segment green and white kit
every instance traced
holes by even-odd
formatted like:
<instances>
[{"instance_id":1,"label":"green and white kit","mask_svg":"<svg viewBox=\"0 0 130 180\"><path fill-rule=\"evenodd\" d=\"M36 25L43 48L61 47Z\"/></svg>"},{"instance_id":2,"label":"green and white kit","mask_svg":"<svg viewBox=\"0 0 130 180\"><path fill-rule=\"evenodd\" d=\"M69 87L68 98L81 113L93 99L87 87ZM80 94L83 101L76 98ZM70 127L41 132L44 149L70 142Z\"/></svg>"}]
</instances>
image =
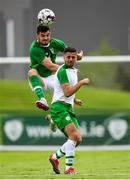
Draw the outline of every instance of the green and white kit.
<instances>
[{"instance_id":1,"label":"green and white kit","mask_svg":"<svg viewBox=\"0 0 130 180\"><path fill-rule=\"evenodd\" d=\"M61 86L62 85L66 83L68 83L72 85L73 86L78 83L77 73L77 69L75 68L68 68L64 63L57 71L55 75L54 87L54 91L52 103L50 109L51 117L52 119L59 129L63 130L65 126L71 123L72 122L75 124L76 128L79 128L79 125L75 116L73 109L75 94L69 97L65 97L62 89Z\"/></svg>"},{"instance_id":2,"label":"green and white kit","mask_svg":"<svg viewBox=\"0 0 130 180\"><path fill-rule=\"evenodd\" d=\"M56 62L56 57L59 52L63 52L64 50L67 46L63 41L58 39L52 38L51 39L48 45L49 46L43 46L38 43L37 40L34 40L31 45L30 50L30 68L32 68L36 69L41 78L42 79L43 79L45 87L44 86L44 90L53 90L54 82L54 76L50 70L40 63L46 58L44 57L49 57L51 61L55 64Z\"/></svg>"}]
</instances>

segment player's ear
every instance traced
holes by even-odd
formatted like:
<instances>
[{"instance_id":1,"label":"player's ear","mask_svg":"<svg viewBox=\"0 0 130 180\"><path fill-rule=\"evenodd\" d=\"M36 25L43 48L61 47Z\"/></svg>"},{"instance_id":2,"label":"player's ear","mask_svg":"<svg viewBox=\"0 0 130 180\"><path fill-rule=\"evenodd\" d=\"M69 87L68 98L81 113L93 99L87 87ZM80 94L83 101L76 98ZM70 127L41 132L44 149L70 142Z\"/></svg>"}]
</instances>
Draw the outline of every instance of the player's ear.
<instances>
[{"instance_id":1,"label":"player's ear","mask_svg":"<svg viewBox=\"0 0 130 180\"><path fill-rule=\"evenodd\" d=\"M38 38L38 33L34 34L36 35L36 38Z\"/></svg>"}]
</instances>

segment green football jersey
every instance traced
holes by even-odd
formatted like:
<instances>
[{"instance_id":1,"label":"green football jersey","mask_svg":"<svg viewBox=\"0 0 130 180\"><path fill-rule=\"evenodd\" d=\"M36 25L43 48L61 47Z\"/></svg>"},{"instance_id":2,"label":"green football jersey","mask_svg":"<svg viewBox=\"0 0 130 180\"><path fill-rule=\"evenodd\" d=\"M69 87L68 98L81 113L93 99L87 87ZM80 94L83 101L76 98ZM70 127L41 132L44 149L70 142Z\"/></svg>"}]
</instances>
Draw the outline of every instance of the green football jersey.
<instances>
[{"instance_id":1,"label":"green football jersey","mask_svg":"<svg viewBox=\"0 0 130 180\"><path fill-rule=\"evenodd\" d=\"M55 60L56 62L56 57L59 52L63 52L64 50L67 46L64 42L58 39L51 38L49 45L50 46L45 47L41 45L36 41L38 40L34 40L31 45L30 50L30 58L31 62L30 63L30 67L36 69L38 71L39 75L43 77L47 77L51 75L52 73L49 69L42 65L41 62L46 58L44 57L49 57L54 64L56 63Z\"/></svg>"}]
</instances>

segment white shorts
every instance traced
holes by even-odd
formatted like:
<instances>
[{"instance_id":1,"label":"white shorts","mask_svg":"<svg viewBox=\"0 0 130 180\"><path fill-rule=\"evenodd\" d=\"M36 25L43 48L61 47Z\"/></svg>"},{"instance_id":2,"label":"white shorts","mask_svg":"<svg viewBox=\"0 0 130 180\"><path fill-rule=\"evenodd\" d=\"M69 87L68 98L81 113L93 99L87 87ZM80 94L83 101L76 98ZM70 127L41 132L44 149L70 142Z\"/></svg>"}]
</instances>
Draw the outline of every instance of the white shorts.
<instances>
[{"instance_id":1,"label":"white shorts","mask_svg":"<svg viewBox=\"0 0 130 180\"><path fill-rule=\"evenodd\" d=\"M54 76L56 75L51 75L47 77L41 77L42 81L43 79L44 85L43 90L46 91L50 91L48 92L53 93L54 89Z\"/></svg>"},{"instance_id":2,"label":"white shorts","mask_svg":"<svg viewBox=\"0 0 130 180\"><path fill-rule=\"evenodd\" d=\"M48 92L52 94L53 94L54 88L54 76L56 75L51 75L47 77L41 77L42 82L43 80L44 86L42 86L44 91ZM29 80L28 80L30 88L31 86L32 91L34 91L32 86Z\"/></svg>"}]
</instances>

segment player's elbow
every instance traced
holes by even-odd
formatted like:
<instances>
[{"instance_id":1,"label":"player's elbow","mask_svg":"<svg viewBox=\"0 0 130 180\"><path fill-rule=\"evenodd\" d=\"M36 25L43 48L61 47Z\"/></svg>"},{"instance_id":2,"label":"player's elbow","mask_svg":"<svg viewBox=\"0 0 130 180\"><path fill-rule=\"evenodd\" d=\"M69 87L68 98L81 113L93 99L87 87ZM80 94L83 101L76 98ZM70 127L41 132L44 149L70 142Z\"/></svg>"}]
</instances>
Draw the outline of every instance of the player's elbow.
<instances>
[{"instance_id":1,"label":"player's elbow","mask_svg":"<svg viewBox=\"0 0 130 180\"><path fill-rule=\"evenodd\" d=\"M69 97L71 96L67 93L64 93L64 96L68 98Z\"/></svg>"},{"instance_id":2,"label":"player's elbow","mask_svg":"<svg viewBox=\"0 0 130 180\"><path fill-rule=\"evenodd\" d=\"M72 95L69 91L65 91L64 94L64 96L68 98L69 97Z\"/></svg>"},{"instance_id":3,"label":"player's elbow","mask_svg":"<svg viewBox=\"0 0 130 180\"><path fill-rule=\"evenodd\" d=\"M63 83L62 88L63 92L65 97L70 97L73 93L73 87L68 83L64 84Z\"/></svg>"},{"instance_id":4,"label":"player's elbow","mask_svg":"<svg viewBox=\"0 0 130 180\"><path fill-rule=\"evenodd\" d=\"M49 67L49 70L54 73L57 71L58 67L57 65L53 64Z\"/></svg>"}]
</instances>

